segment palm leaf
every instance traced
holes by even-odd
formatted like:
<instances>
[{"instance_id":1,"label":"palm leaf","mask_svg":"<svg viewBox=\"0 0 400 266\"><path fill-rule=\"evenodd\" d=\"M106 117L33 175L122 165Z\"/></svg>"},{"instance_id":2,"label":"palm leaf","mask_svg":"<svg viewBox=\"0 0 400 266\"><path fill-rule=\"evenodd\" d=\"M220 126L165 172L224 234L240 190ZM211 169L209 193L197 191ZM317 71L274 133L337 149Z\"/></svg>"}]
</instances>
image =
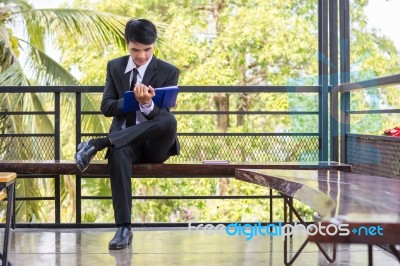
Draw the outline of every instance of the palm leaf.
<instances>
[{"instance_id":1,"label":"palm leaf","mask_svg":"<svg viewBox=\"0 0 400 266\"><path fill-rule=\"evenodd\" d=\"M83 131L88 132L107 132L107 130L109 126L104 124L104 120L102 116L97 115L93 116L84 116L83 118L82 125ZM99 106L101 101L101 95L95 94L83 94L82 97L82 110L91 111L95 110L99 110Z\"/></svg>"},{"instance_id":2,"label":"palm leaf","mask_svg":"<svg viewBox=\"0 0 400 266\"><path fill-rule=\"evenodd\" d=\"M47 219L48 214L43 207L43 201L16 201L16 220L19 221L23 220L27 222L34 222L39 219L43 222L48 222L48 217ZM17 197L38 197L42 196L37 180L33 179L23 179L17 183Z\"/></svg>"},{"instance_id":3,"label":"palm leaf","mask_svg":"<svg viewBox=\"0 0 400 266\"><path fill-rule=\"evenodd\" d=\"M26 68L30 75L42 85L77 85L78 81L65 69L50 57L39 49L35 47L29 43L19 39L19 41L26 44L26 48L24 48L24 53L25 51L27 56L26 61Z\"/></svg>"},{"instance_id":4,"label":"palm leaf","mask_svg":"<svg viewBox=\"0 0 400 266\"><path fill-rule=\"evenodd\" d=\"M25 9L25 10L33 8L26 0L3 0L2 2L6 5L13 7L10 9L17 10Z\"/></svg>"},{"instance_id":5,"label":"palm leaf","mask_svg":"<svg viewBox=\"0 0 400 266\"><path fill-rule=\"evenodd\" d=\"M113 44L117 43L120 47L125 47L124 32L124 27L128 18L124 16L121 16L89 10L65 9L58 8L60 9L36 9L24 10L13 15L22 15L24 18L31 35L39 33L40 34L44 31L51 36L62 36L66 35L68 38L85 43L96 43Z\"/></svg>"},{"instance_id":6,"label":"palm leaf","mask_svg":"<svg viewBox=\"0 0 400 266\"><path fill-rule=\"evenodd\" d=\"M0 73L3 72L15 62L17 57L14 52L13 49L9 48L13 45L10 42L10 37L8 31L5 27L1 26L0 27Z\"/></svg>"},{"instance_id":7,"label":"palm leaf","mask_svg":"<svg viewBox=\"0 0 400 266\"><path fill-rule=\"evenodd\" d=\"M19 86L28 85L28 80L27 80L22 68L18 61L16 61L9 67L4 71L0 73L0 85L3 86Z\"/></svg>"},{"instance_id":8,"label":"palm leaf","mask_svg":"<svg viewBox=\"0 0 400 266\"><path fill-rule=\"evenodd\" d=\"M21 12L25 10L29 10L33 9L33 6L28 3L24 0L9 0L5 1L2 1L8 4L5 6L7 11L9 11L12 15L10 20L11 24L21 23L19 19L18 22L14 21L13 21L20 13ZM44 49L45 33L45 29L39 25L36 25L36 27L32 27L32 25L27 23L26 28L27 31L25 32L29 34L29 42L33 43L35 46L40 47L43 51Z\"/></svg>"}]
</instances>

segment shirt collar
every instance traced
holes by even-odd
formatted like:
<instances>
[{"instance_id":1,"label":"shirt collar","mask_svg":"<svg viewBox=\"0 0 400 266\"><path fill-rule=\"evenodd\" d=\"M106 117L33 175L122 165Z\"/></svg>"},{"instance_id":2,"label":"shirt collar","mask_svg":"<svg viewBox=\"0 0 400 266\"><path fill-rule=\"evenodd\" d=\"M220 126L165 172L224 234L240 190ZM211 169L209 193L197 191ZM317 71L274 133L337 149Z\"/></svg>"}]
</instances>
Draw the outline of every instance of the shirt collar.
<instances>
[{"instance_id":1,"label":"shirt collar","mask_svg":"<svg viewBox=\"0 0 400 266\"><path fill-rule=\"evenodd\" d=\"M153 57L153 54L149 60L148 60L146 64L143 65L138 68L137 69L140 76L143 77L146 70ZM132 56L129 56L128 63L125 70L125 73L127 73L133 70L136 66L131 57Z\"/></svg>"}]
</instances>

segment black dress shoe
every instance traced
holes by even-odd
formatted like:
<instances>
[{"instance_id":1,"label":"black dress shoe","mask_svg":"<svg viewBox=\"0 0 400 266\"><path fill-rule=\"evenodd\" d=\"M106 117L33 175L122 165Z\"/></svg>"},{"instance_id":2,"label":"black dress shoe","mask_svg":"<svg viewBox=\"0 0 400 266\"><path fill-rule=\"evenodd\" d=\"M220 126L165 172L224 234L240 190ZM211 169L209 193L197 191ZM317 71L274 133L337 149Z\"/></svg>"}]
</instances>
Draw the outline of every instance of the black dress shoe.
<instances>
[{"instance_id":1,"label":"black dress shoe","mask_svg":"<svg viewBox=\"0 0 400 266\"><path fill-rule=\"evenodd\" d=\"M85 141L85 142L79 144L77 148L78 150L76 154L74 156L75 161L79 169L83 172L87 169L91 160L95 155L97 152L94 146L90 144L89 145L89 141Z\"/></svg>"},{"instance_id":2,"label":"black dress shoe","mask_svg":"<svg viewBox=\"0 0 400 266\"><path fill-rule=\"evenodd\" d=\"M109 249L114 250L126 248L131 242L133 235L130 229L126 227L118 227L118 228L113 238L109 243Z\"/></svg>"}]
</instances>

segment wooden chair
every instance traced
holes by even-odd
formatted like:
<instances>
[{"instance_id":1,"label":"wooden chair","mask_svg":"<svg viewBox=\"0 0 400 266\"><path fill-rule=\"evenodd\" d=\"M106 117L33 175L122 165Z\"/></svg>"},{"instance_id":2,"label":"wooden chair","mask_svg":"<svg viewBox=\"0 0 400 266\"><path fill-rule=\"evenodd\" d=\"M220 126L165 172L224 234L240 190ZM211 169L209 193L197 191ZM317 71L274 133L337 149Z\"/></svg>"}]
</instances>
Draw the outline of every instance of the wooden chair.
<instances>
[{"instance_id":1,"label":"wooden chair","mask_svg":"<svg viewBox=\"0 0 400 266\"><path fill-rule=\"evenodd\" d=\"M0 199L2 202L7 196L7 200L6 221L4 235L3 250L3 254L0 253L0 257L3 266L11 265L8 261L8 254L9 234L11 223L13 208L14 200L15 184L15 180L18 174L11 172L0 172L0 189L1 187L0 195Z\"/></svg>"}]
</instances>

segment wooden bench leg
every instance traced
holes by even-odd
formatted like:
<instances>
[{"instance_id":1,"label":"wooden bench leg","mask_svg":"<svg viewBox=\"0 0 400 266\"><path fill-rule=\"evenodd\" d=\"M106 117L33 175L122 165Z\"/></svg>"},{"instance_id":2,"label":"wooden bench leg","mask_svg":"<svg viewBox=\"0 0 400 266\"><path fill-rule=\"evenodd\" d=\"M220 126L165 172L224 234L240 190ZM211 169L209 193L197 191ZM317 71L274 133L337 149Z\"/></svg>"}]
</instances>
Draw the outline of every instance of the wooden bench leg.
<instances>
[{"instance_id":1,"label":"wooden bench leg","mask_svg":"<svg viewBox=\"0 0 400 266\"><path fill-rule=\"evenodd\" d=\"M373 266L373 253L372 244L368 244L368 264L369 266Z\"/></svg>"},{"instance_id":2,"label":"wooden bench leg","mask_svg":"<svg viewBox=\"0 0 400 266\"><path fill-rule=\"evenodd\" d=\"M6 221L4 234L4 238L2 260L2 266L9 266L12 264L8 262L8 251L9 239L9 235L13 213L14 194L15 188L15 183L11 183L7 188L7 200Z\"/></svg>"},{"instance_id":3,"label":"wooden bench leg","mask_svg":"<svg viewBox=\"0 0 400 266\"><path fill-rule=\"evenodd\" d=\"M14 229L15 229L15 223L16 207L16 191L15 193L16 188L16 184L14 184L13 189L13 193L12 206L13 204L11 219L11 228Z\"/></svg>"}]
</instances>

